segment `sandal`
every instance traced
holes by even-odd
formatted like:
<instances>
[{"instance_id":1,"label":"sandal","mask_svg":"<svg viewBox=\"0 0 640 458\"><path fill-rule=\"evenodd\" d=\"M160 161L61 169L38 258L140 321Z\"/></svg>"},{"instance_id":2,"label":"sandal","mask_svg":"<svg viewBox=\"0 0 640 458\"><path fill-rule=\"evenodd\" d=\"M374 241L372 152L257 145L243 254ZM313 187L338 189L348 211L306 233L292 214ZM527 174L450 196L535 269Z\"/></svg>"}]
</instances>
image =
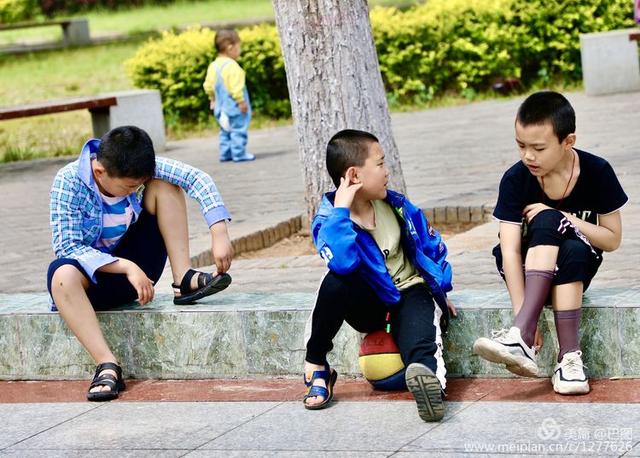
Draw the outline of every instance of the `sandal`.
<instances>
[{"instance_id":1,"label":"sandal","mask_svg":"<svg viewBox=\"0 0 640 458\"><path fill-rule=\"evenodd\" d=\"M325 370L317 371L313 372L310 380L307 380L306 374L303 374L304 382L308 389L303 399L304 407L309 410L317 410L325 408L332 400L334 391L333 390L338 375L336 371L332 369L327 365ZM306 403L306 400L311 397L316 397L321 395L325 399L320 403L311 405ZM317 386L313 385L313 382L318 378L323 379L328 387Z\"/></svg>"},{"instance_id":2,"label":"sandal","mask_svg":"<svg viewBox=\"0 0 640 458\"><path fill-rule=\"evenodd\" d=\"M118 398L119 392L124 391L126 387L122 375L122 369L118 364L111 362L107 362L97 365L95 373L86 398L90 401L98 402L107 401ZM103 391L91 392L90 389L100 386L108 386L111 391ZM109 373L100 374L106 370L112 370L117 373L117 377Z\"/></svg>"},{"instance_id":3,"label":"sandal","mask_svg":"<svg viewBox=\"0 0 640 458\"><path fill-rule=\"evenodd\" d=\"M190 269L184 275L180 285L172 284L175 294L173 303L176 305L184 305L193 304L198 300L204 297L214 294L227 288L231 283L231 277L226 273L215 275ZM191 284L191 278L198 273L197 285L197 289L192 289Z\"/></svg>"}]
</instances>

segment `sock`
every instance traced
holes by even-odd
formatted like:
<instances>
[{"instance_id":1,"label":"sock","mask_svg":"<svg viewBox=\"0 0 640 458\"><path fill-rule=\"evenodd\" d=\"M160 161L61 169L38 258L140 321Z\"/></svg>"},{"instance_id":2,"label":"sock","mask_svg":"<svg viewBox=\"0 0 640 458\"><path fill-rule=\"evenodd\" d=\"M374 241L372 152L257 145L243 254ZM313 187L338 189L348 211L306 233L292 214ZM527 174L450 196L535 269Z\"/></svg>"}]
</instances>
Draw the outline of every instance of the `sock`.
<instances>
[{"instance_id":1,"label":"sock","mask_svg":"<svg viewBox=\"0 0 640 458\"><path fill-rule=\"evenodd\" d=\"M548 270L527 270L525 273L525 295L522 307L516 316L514 322L514 326L520 329L521 335L524 342L529 346L533 345L538 320L549 292L554 275L554 271Z\"/></svg>"},{"instance_id":2,"label":"sock","mask_svg":"<svg viewBox=\"0 0 640 458\"><path fill-rule=\"evenodd\" d=\"M581 308L577 308L577 309L565 311L554 311L554 317L560 348L558 356L558 362L560 362L565 353L576 351L580 349L578 338L578 333L581 316Z\"/></svg>"}]
</instances>

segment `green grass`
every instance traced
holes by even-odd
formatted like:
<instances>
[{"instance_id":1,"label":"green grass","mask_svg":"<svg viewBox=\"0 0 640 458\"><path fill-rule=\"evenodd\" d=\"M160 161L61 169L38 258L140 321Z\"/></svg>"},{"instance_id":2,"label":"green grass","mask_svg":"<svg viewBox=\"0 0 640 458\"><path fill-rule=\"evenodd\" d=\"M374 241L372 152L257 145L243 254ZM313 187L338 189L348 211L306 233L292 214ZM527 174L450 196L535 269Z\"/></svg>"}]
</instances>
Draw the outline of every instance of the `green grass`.
<instances>
[{"instance_id":1,"label":"green grass","mask_svg":"<svg viewBox=\"0 0 640 458\"><path fill-rule=\"evenodd\" d=\"M134 54L139 45L128 43L52 52L13 56L1 56L0 61L0 106L95 94L112 91L130 89L132 85L124 71L123 62ZM77 153L85 140L91 136L91 117L87 110L59 114L26 118L0 122L0 162L22 159L57 156Z\"/></svg>"}]
</instances>

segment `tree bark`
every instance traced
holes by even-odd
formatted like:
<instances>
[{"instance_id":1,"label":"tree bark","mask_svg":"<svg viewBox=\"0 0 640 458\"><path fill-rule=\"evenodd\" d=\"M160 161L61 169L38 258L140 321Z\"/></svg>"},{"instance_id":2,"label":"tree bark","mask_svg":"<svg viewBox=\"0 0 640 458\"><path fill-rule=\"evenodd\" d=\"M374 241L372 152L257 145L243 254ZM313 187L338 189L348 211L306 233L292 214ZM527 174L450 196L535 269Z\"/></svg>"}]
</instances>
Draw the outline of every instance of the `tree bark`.
<instances>
[{"instance_id":1,"label":"tree bark","mask_svg":"<svg viewBox=\"0 0 640 458\"><path fill-rule=\"evenodd\" d=\"M390 188L405 193L405 186L397 147L392 134L391 121L370 24L367 0L273 0L276 22L281 40L293 117L299 146L299 153L304 175L307 216L311 219L317 210L323 193L334 188L325 166L326 146L329 139L339 130L347 128L369 131L378 137L385 153L385 159L390 172Z\"/></svg>"}]
</instances>

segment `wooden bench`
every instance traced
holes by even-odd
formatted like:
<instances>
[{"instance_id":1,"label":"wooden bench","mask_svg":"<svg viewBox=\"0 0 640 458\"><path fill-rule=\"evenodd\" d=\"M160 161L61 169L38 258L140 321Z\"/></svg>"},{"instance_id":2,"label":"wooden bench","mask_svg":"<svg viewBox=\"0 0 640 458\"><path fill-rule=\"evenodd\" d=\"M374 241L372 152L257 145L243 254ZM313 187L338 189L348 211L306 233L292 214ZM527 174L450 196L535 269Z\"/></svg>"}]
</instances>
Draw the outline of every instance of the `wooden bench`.
<instances>
[{"instance_id":1,"label":"wooden bench","mask_svg":"<svg viewBox=\"0 0 640 458\"><path fill-rule=\"evenodd\" d=\"M91 44L88 21L89 20L82 18L76 19L68 19L33 22L22 22L11 24L0 24L0 32L4 31L21 29L38 27L55 26L61 26L63 31L63 42L65 46L77 46Z\"/></svg>"},{"instance_id":2,"label":"wooden bench","mask_svg":"<svg viewBox=\"0 0 640 458\"><path fill-rule=\"evenodd\" d=\"M124 125L135 125L145 130L150 136L154 144L156 151L163 151L165 147L164 121L160 93L156 90L133 90L93 96L55 100L7 107L0 107L0 121L87 109L91 112L93 133L97 139L113 128Z\"/></svg>"}]
</instances>

